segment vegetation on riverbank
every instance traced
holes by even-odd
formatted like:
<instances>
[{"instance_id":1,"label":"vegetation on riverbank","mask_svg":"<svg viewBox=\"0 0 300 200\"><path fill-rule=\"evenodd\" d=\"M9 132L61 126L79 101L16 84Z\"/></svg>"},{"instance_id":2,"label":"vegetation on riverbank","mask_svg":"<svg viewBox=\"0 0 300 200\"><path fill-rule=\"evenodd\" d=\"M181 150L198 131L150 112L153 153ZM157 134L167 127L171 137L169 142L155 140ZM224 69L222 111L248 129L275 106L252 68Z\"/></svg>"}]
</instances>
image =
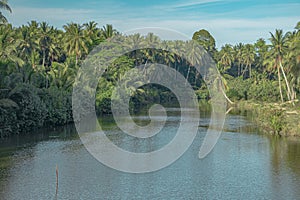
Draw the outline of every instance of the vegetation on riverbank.
<instances>
[{"instance_id":1,"label":"vegetation on riverbank","mask_svg":"<svg viewBox=\"0 0 300 200\"><path fill-rule=\"evenodd\" d=\"M241 110L246 110L250 112L251 119L255 122L262 131L268 134L283 136L300 136L300 103L295 101L295 107L289 102L284 104L248 101L241 101L235 106Z\"/></svg>"},{"instance_id":2,"label":"vegetation on riverbank","mask_svg":"<svg viewBox=\"0 0 300 200\"><path fill-rule=\"evenodd\" d=\"M0 15L1 22L0 27L0 137L5 137L15 133L27 132L38 127L63 125L72 121L72 105L71 101L72 87L78 70L89 53L100 44L122 34L114 29L112 25L107 25L100 28L96 22L90 22L83 24L69 23L64 26L62 31L44 22L33 21L19 27L13 27ZM215 45L215 38L206 30L200 30L194 33L193 39L203 46L214 60L222 76L222 81L225 91L221 90L231 104L232 101L249 100L267 102L281 102L290 101L293 105L300 92L300 24L298 22L294 31L285 33L281 29L270 34L269 45L265 39L260 38L253 44L244 44L240 43L235 45L226 44L219 51ZM163 41L154 34L150 33L145 36L138 34L125 36L133 45L162 43L169 49L180 49L184 45L191 45L186 54L193 63L188 62L175 53L150 49L144 49L136 50L120 57L107 68L99 82L95 105L97 114L107 114L111 113L110 105L112 92L116 84L125 72L134 67L148 63L163 63L181 73L193 87L199 99L209 100L209 94L206 85L201 76L194 66L201 65L201 61L194 52L199 51L191 42L179 41ZM136 91L131 99L130 108L135 111L152 103L172 103L176 102L174 94L166 88L159 85L144 85ZM280 125L277 127L277 118L273 118L275 132L280 133L284 131L285 127ZM274 116L283 117L275 109ZM131 87L125 90L131 92ZM216 83L220 82L219 78Z\"/></svg>"}]
</instances>

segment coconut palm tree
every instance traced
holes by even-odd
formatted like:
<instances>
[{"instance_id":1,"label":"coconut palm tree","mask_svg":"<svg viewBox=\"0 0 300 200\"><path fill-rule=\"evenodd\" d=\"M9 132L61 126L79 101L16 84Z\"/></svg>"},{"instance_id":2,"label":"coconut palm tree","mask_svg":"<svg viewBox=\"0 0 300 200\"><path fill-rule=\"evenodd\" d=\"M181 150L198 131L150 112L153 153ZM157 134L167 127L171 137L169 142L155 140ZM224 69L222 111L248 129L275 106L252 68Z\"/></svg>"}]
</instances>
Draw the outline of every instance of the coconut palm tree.
<instances>
[{"instance_id":1,"label":"coconut palm tree","mask_svg":"<svg viewBox=\"0 0 300 200\"><path fill-rule=\"evenodd\" d=\"M235 60L237 63L238 64L237 69L238 72L237 73L238 76L240 76L242 71L243 71L243 65L242 67L243 61L243 54L244 44L240 43L238 43L238 44L234 46L235 56Z\"/></svg>"},{"instance_id":2,"label":"coconut palm tree","mask_svg":"<svg viewBox=\"0 0 300 200\"><path fill-rule=\"evenodd\" d=\"M265 69L263 64L264 60L266 57L268 50L268 45L267 45L265 40L261 38L259 39L258 39L254 45L256 54L255 58L256 62L255 60L256 66L260 71L261 72L265 72L266 69Z\"/></svg>"},{"instance_id":3,"label":"coconut palm tree","mask_svg":"<svg viewBox=\"0 0 300 200\"><path fill-rule=\"evenodd\" d=\"M221 49L219 53L220 55L220 60L218 64L221 66L220 71L221 69L221 73L225 73L225 71L231 67L233 62L234 62L234 51L231 45L227 44L225 46L221 47Z\"/></svg>"},{"instance_id":4,"label":"coconut palm tree","mask_svg":"<svg viewBox=\"0 0 300 200\"><path fill-rule=\"evenodd\" d=\"M38 34L39 38L38 44L39 42L39 46L42 52L42 66L45 67L46 59L46 54L49 50L49 49L52 44L52 36L51 38L54 29L52 25L51 27L45 22L43 22L39 24L41 25L40 26Z\"/></svg>"},{"instance_id":5,"label":"coconut palm tree","mask_svg":"<svg viewBox=\"0 0 300 200\"><path fill-rule=\"evenodd\" d=\"M286 76L282 63L283 61L284 55L288 49L287 41L290 33L283 34L283 31L281 30L276 29L275 34L274 34L270 32L271 36L270 40L271 42L270 48L271 46L270 52L274 60L274 68L278 69L277 70L277 74L279 83L280 94L281 96L281 100L283 103L283 98L281 84L281 72L283 76L286 84L287 94L288 100L291 100L291 93L289 83Z\"/></svg>"},{"instance_id":6,"label":"coconut palm tree","mask_svg":"<svg viewBox=\"0 0 300 200\"><path fill-rule=\"evenodd\" d=\"M289 70L289 75L291 82L291 100L296 99L296 94L295 90L299 89L300 85L300 29L297 30L292 33L291 33L289 37L288 42L289 49L286 58L287 56L287 63Z\"/></svg>"},{"instance_id":7,"label":"coconut palm tree","mask_svg":"<svg viewBox=\"0 0 300 200\"><path fill-rule=\"evenodd\" d=\"M8 12L12 13L12 10L8 4L8 1L6 0L1 0L0 3L0 9L10 11ZM7 19L2 13L1 11L0 14L0 23L6 24L7 23Z\"/></svg>"},{"instance_id":8,"label":"coconut palm tree","mask_svg":"<svg viewBox=\"0 0 300 200\"><path fill-rule=\"evenodd\" d=\"M135 66L138 66L139 61L141 58L139 56L140 52L141 53L139 49L145 44L145 38L138 33L135 34L127 36L125 40L125 44L124 45L130 49L137 49L131 52L131 57L134 58L135 62Z\"/></svg>"},{"instance_id":9,"label":"coconut palm tree","mask_svg":"<svg viewBox=\"0 0 300 200\"><path fill-rule=\"evenodd\" d=\"M89 45L89 51L90 51L96 46L100 44L100 42L104 39L101 39L101 32L99 28L97 26L98 24L94 21L90 21L90 22L83 24L84 28L84 33L86 36L87 37L91 39L91 43Z\"/></svg>"},{"instance_id":10,"label":"coconut palm tree","mask_svg":"<svg viewBox=\"0 0 300 200\"><path fill-rule=\"evenodd\" d=\"M76 67L78 65L78 61L84 54L88 54L88 43L92 42L90 38L85 36L83 30L83 26L79 24L73 23L69 23L71 24L64 25L63 27L65 30L65 38L64 36L65 47L66 51L69 56L75 56L76 58L75 63Z\"/></svg>"},{"instance_id":11,"label":"coconut palm tree","mask_svg":"<svg viewBox=\"0 0 300 200\"><path fill-rule=\"evenodd\" d=\"M51 43L48 47L47 58L48 56L49 62L50 67L52 63L52 62L61 60L61 57L65 55L64 48L62 43L64 34L63 31L55 29L53 29L53 31L51 33Z\"/></svg>"},{"instance_id":12,"label":"coconut palm tree","mask_svg":"<svg viewBox=\"0 0 300 200\"><path fill-rule=\"evenodd\" d=\"M246 44L244 47L243 56L243 63L245 64L245 68L242 74L243 74L247 71L245 70L249 70L249 75L251 78L251 72L252 67L251 67L252 65L255 61L255 51L254 46L250 44Z\"/></svg>"},{"instance_id":13,"label":"coconut palm tree","mask_svg":"<svg viewBox=\"0 0 300 200\"><path fill-rule=\"evenodd\" d=\"M187 41L186 45L187 51L186 53L187 59L190 63L186 64L188 65L188 69L186 77L186 84L189 78L191 67L194 66L192 67L200 66L202 62L202 58L200 54L204 54L204 49L200 47L198 43L194 40L190 40L192 41Z\"/></svg>"},{"instance_id":14,"label":"coconut palm tree","mask_svg":"<svg viewBox=\"0 0 300 200\"><path fill-rule=\"evenodd\" d=\"M117 34L116 28L115 30L111 24L106 24L106 26L103 26L102 30L102 34L105 39L109 39L113 37L113 36Z\"/></svg>"},{"instance_id":15,"label":"coconut palm tree","mask_svg":"<svg viewBox=\"0 0 300 200\"><path fill-rule=\"evenodd\" d=\"M20 66L24 64L23 60L17 56L17 46L15 34L15 29L14 31L11 24L2 24L4 25L0 25L0 47L1 51L0 52L0 58L1 60L11 62L16 64Z\"/></svg>"},{"instance_id":16,"label":"coconut palm tree","mask_svg":"<svg viewBox=\"0 0 300 200\"><path fill-rule=\"evenodd\" d=\"M17 34L17 39L16 43L17 43L18 56L24 60L25 61L31 64L32 68L35 68L36 66L36 62L39 58L38 57L38 42L37 33L38 29L31 30L34 29L30 26L25 26L23 25L22 27L18 29Z\"/></svg>"},{"instance_id":17,"label":"coconut palm tree","mask_svg":"<svg viewBox=\"0 0 300 200\"><path fill-rule=\"evenodd\" d=\"M70 67L68 62L62 63L58 63L54 62L52 65L51 69L47 72L50 77L51 82L51 86L52 85L58 88L62 88L65 90L69 90L73 84L75 80L77 70L76 68L72 68Z\"/></svg>"}]
</instances>

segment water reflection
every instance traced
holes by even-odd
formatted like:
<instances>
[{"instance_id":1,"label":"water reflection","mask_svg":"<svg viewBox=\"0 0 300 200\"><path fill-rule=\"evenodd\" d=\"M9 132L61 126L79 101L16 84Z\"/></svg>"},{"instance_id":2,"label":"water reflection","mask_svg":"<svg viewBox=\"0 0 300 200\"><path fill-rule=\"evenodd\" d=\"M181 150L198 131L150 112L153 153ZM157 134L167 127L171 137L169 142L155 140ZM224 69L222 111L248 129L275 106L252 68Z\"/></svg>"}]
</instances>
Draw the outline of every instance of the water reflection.
<instances>
[{"instance_id":1,"label":"water reflection","mask_svg":"<svg viewBox=\"0 0 300 200\"><path fill-rule=\"evenodd\" d=\"M203 111L198 134L193 144L183 156L172 165L157 172L144 174L126 174L111 169L103 165L93 158L85 149L77 135L73 125L59 128L40 130L31 135L15 136L0 142L0 199L54 199L56 186L55 167L58 164L59 172L59 186L57 199L197 199L300 199L300 145L299 138L290 139L273 137L260 134L255 126L243 116L231 114L227 116L224 132L212 153L203 160L198 160L198 151L206 133L206 129L209 123L209 112ZM142 140L132 137L124 136L115 125L112 117L104 117L100 119L102 127L114 143L129 150L142 151L152 151L168 143L174 136L174 131L178 126L179 117L175 110L170 110L169 120L163 130L157 136ZM138 122L142 124L147 122L146 114L135 118Z\"/></svg>"}]
</instances>

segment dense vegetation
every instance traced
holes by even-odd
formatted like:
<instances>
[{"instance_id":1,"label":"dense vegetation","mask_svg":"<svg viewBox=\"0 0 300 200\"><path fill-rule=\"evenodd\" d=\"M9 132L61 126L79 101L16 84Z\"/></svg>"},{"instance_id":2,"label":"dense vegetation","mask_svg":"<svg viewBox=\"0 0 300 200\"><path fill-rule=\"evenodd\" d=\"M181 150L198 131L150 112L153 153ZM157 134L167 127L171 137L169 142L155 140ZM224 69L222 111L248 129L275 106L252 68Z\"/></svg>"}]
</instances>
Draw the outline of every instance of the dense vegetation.
<instances>
[{"instance_id":1,"label":"dense vegetation","mask_svg":"<svg viewBox=\"0 0 300 200\"><path fill-rule=\"evenodd\" d=\"M72 121L72 105L71 100L72 86L78 70L84 60L91 51L103 41L108 41L113 37L121 34L110 25L99 28L94 21L83 24L70 23L63 26L63 30L56 29L45 22L32 21L26 25L15 27L8 23L5 17L0 13L1 22L0 31L0 137L4 137L14 133L19 133L43 126L53 126L66 124ZM262 38L253 44L244 44L240 43L234 46L227 44L219 50L215 47L215 39L207 30L200 30L194 33L193 39L199 42L214 59L221 74L229 102L243 99L269 102L286 101L295 102L300 91L300 23L298 23L294 31L285 33L281 30L270 33L269 44ZM200 99L209 99L209 94L200 75L193 67L201 61L193 56L194 48L191 44L188 54L194 63L189 63L175 54L151 49L143 49L132 52L117 59L108 69L100 80L98 86L102 92L96 92L96 109L98 114L105 114L110 113L110 96L115 84L126 71L134 66L152 62L164 63L182 73L191 84ZM166 88L156 85L148 85L138 89L132 99L132 109L136 110L153 102L166 103L174 102L174 95ZM161 39L150 32L146 37L139 34L127 36L134 44L157 44ZM183 45L185 41L161 41L164 45L176 49ZM11 11L9 7L1 1L0 7Z\"/></svg>"}]
</instances>

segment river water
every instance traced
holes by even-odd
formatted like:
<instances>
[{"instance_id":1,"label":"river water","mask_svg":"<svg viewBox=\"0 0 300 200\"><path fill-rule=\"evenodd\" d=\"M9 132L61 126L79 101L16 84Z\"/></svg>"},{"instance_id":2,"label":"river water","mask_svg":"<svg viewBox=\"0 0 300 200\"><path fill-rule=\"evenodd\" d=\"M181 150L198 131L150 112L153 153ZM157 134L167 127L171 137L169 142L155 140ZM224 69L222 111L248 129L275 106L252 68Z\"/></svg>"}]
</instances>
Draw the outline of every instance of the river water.
<instances>
[{"instance_id":1,"label":"river water","mask_svg":"<svg viewBox=\"0 0 300 200\"><path fill-rule=\"evenodd\" d=\"M203 141L210 118L208 113L201 118L198 133L193 143L183 156L171 165L159 171L142 174L131 174L120 172L105 166L92 157L81 142L74 126L70 125L49 130L43 129L27 135L16 136L0 141L0 199L10 200L27 199L300 199L300 138L280 138L260 134L255 125L251 123L245 115L228 114L226 118L225 127L220 139L212 152L205 158L200 160L198 156L199 148ZM100 121L106 132L114 143L127 150L147 152L160 148L172 140L178 126L181 114L173 110L170 114L164 128L156 137L140 140L125 136L113 122L112 117L102 117ZM136 122L141 124L149 122L147 116L140 115L135 117ZM56 194L56 165L58 166L59 180L58 189Z\"/></svg>"}]
</instances>

